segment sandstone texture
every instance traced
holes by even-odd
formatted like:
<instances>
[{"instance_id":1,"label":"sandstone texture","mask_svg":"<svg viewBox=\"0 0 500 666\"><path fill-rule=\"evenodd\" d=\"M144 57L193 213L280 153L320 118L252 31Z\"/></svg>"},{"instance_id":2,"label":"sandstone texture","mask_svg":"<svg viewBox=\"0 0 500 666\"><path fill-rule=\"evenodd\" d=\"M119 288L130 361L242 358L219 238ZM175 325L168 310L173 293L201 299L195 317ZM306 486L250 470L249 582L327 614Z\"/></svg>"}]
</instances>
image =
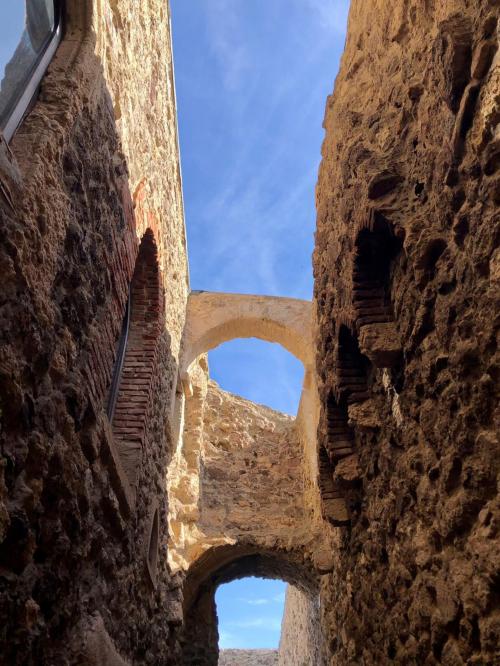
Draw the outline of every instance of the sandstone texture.
<instances>
[{"instance_id":1,"label":"sandstone texture","mask_svg":"<svg viewBox=\"0 0 500 666\"><path fill-rule=\"evenodd\" d=\"M313 557L313 530L305 509L303 451L295 419L221 390L214 382L209 381L204 399L196 508L188 539L183 542L183 552L189 563L184 591L184 601L186 617L184 663L217 664L217 620L214 595L218 584L250 574L283 579L302 588L308 596L317 594L317 579ZM174 551L181 545L179 539L173 539L170 547ZM185 504L177 509L177 518L187 509ZM171 507L171 515L176 510L175 499ZM179 494L174 485L172 498ZM184 522L183 537L188 524Z\"/></svg>"},{"instance_id":2,"label":"sandstone texture","mask_svg":"<svg viewBox=\"0 0 500 666\"><path fill-rule=\"evenodd\" d=\"M199 527L208 537L224 534L229 540L250 540L264 547L275 546L290 548L303 542L308 533L303 506L302 451L294 426L294 419L221 390L215 383L210 382L204 413L204 442L200 477L201 493Z\"/></svg>"},{"instance_id":3,"label":"sandstone texture","mask_svg":"<svg viewBox=\"0 0 500 666\"><path fill-rule=\"evenodd\" d=\"M500 663L498 500L498 305L500 289L500 73L498 0L352 0L347 41L334 93L328 98L324 124L326 132L316 194L317 214L314 303L274 297L189 291L168 3L164 0L66 0L63 38L32 106L8 146L0 135L0 666L213 665L220 663L277 663L281 666L494 665ZM232 338L252 336L281 344L304 363L304 380L298 415L287 416L225 392L210 380L207 351ZM279 651L224 651L219 660L215 591L219 585L248 575L282 579L289 583Z\"/></svg>"},{"instance_id":4,"label":"sandstone texture","mask_svg":"<svg viewBox=\"0 0 500 666\"><path fill-rule=\"evenodd\" d=\"M324 644L320 620L319 596L309 597L295 587L289 585L287 589L281 631L279 650L278 666L326 666L326 648Z\"/></svg>"},{"instance_id":5,"label":"sandstone texture","mask_svg":"<svg viewBox=\"0 0 500 666\"><path fill-rule=\"evenodd\" d=\"M317 367L321 406L319 444L327 453L334 490L345 499L348 516L331 573L323 578L321 594L322 619L332 653L330 664L495 664L500 660L497 573L499 569L497 476L499 471L498 416L495 412L498 383L497 323L498 297L500 62L498 56L498 3L488 0L384 3L373 0L352 0L347 41L333 95L328 100L324 124L326 131L317 190L317 243L314 255L315 295L318 328Z\"/></svg>"},{"instance_id":6,"label":"sandstone texture","mask_svg":"<svg viewBox=\"0 0 500 666\"><path fill-rule=\"evenodd\" d=\"M164 480L172 445L167 415L176 375L188 286L170 42L168 5L161 0L70 1L65 3L65 33L33 108L8 146L1 145L0 249L1 281L0 318L0 400L1 418L0 501L0 663L5 664L143 663L159 664L155 645L162 645L163 663L171 663L177 651L177 628L182 619L180 580L167 569L167 500ZM135 380L146 398L147 418L137 431L134 484L127 475L114 428L106 416L109 386L130 283L135 271L140 241L147 230L152 275L159 289L154 336L143 348L143 358L122 376L131 387ZM124 407L133 414L133 401Z\"/></svg>"},{"instance_id":7,"label":"sandstone texture","mask_svg":"<svg viewBox=\"0 0 500 666\"><path fill-rule=\"evenodd\" d=\"M227 649L221 650L218 665L220 666L275 666L278 662L278 654L277 650L246 650Z\"/></svg>"},{"instance_id":8,"label":"sandstone texture","mask_svg":"<svg viewBox=\"0 0 500 666\"><path fill-rule=\"evenodd\" d=\"M234 542L242 535L262 544L284 543L304 545L306 541L325 540L325 527L320 514L320 499L316 481L317 471L316 437L319 409L313 364L311 303L294 299L208 292L192 292L189 296L182 342L181 368L174 410L178 424L174 455L168 474L171 540L169 558L172 568L185 570L211 545ZM214 390L210 390L206 351L232 338L251 336L280 343L303 362L305 371L302 394L297 417L293 419L229 396L214 405ZM259 517L258 504L266 501L267 490L278 480L276 492L288 495L294 506L279 514L280 502L274 509L274 515ZM289 458L289 466L294 482L286 491L287 478L277 466L284 452ZM231 515L224 516L224 504L233 507L232 512L243 511L238 530ZM230 479L247 480L248 489L235 485L236 496L232 496ZM222 468L213 472L214 478L203 479L206 471L209 475L212 464ZM256 460L269 468L260 473ZM253 485L253 498L246 496ZM264 450L270 447L270 455L266 458ZM214 504L209 512L206 501ZM279 530L286 538L277 539ZM222 483L217 483L215 475L219 475ZM214 519L219 525L209 525Z\"/></svg>"}]
</instances>

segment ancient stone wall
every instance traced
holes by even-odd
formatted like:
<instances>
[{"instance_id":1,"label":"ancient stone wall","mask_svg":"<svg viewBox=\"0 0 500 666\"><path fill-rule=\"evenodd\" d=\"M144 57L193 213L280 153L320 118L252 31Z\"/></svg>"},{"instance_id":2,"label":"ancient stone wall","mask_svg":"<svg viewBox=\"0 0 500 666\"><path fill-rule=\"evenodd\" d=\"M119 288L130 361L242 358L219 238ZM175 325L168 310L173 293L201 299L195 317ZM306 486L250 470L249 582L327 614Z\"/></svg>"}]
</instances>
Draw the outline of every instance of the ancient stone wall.
<instances>
[{"instance_id":1,"label":"ancient stone wall","mask_svg":"<svg viewBox=\"0 0 500 666\"><path fill-rule=\"evenodd\" d=\"M308 589L313 582L296 567L303 567L305 560L312 571L312 531L304 509L304 477L302 444L297 433L295 419L221 390L215 382L209 381L204 400L199 467L194 472L199 475L188 484L189 476L171 487L174 503L186 496L189 501L171 506L171 514L175 513L174 523L183 516L184 539L174 538L171 543L171 551L181 550L183 559L188 564L186 584L184 588L186 617L184 663L217 664L217 620L214 595L218 585L244 575L259 575L290 579ZM184 447L193 433L184 428ZM187 488L196 489L196 510L190 503L194 493ZM189 528L189 538L184 534Z\"/></svg>"},{"instance_id":2,"label":"ancient stone wall","mask_svg":"<svg viewBox=\"0 0 500 666\"><path fill-rule=\"evenodd\" d=\"M227 649L221 651L219 658L218 666L276 666L278 663L278 654L277 650L263 650L257 649L251 650Z\"/></svg>"},{"instance_id":3,"label":"ancient stone wall","mask_svg":"<svg viewBox=\"0 0 500 666\"><path fill-rule=\"evenodd\" d=\"M297 663L308 655L317 664L319 640L312 630L321 573L321 621L332 664L496 664L498 660L498 447L494 399L499 377L495 319L500 283L499 220L500 184L498 0L353 0L341 70L325 114L326 135L317 190L318 223L314 259L316 317L304 301L205 294L190 299L198 318L185 327L188 285L168 5L164 0L66 0L63 39L32 108L8 146L0 139L0 660L1 664L217 664L216 586L247 574L281 578L307 594L289 592L280 662ZM305 364L304 390L297 421L224 392L209 382L205 351L236 335L256 335L282 343ZM311 330L317 330L316 375ZM179 627L184 613L183 658Z\"/></svg>"},{"instance_id":4,"label":"ancient stone wall","mask_svg":"<svg viewBox=\"0 0 500 666\"><path fill-rule=\"evenodd\" d=\"M319 597L310 597L292 586L288 586L286 593L284 612L282 621L278 660L278 666L323 666L327 663L321 630L320 617Z\"/></svg>"},{"instance_id":5,"label":"ancient stone wall","mask_svg":"<svg viewBox=\"0 0 500 666\"><path fill-rule=\"evenodd\" d=\"M333 512L329 519L343 527L332 573L323 578L321 597L322 619L335 664L497 664L499 633L495 584L499 564L497 479L499 454L494 411L498 372L494 311L498 309L500 171L499 117L500 63L497 52L499 7L496 0L453 0L385 3L377 0L352 0L348 36L334 94L329 98L325 118L326 135L317 189L317 243L314 256L315 291L318 325L317 367L321 406L319 437L324 466L331 479L330 494L345 499L347 516Z\"/></svg>"},{"instance_id":6,"label":"ancient stone wall","mask_svg":"<svg viewBox=\"0 0 500 666\"><path fill-rule=\"evenodd\" d=\"M303 544L308 535L308 529L304 522L302 461L302 453L293 418L221 390L214 382L210 382L204 412L203 448L200 479L200 513L198 526L208 539L224 536L227 542L250 543L268 547L292 548Z\"/></svg>"},{"instance_id":7,"label":"ancient stone wall","mask_svg":"<svg viewBox=\"0 0 500 666\"><path fill-rule=\"evenodd\" d=\"M2 453L0 467L0 659L5 664L119 663L130 660L148 664L171 663L176 653L176 629L182 618L180 580L167 569L167 503L164 477L172 449L168 418L177 374L178 355L188 288L175 114L168 6L163 0L70 2L65 2L65 34L36 101L8 148L1 145L0 248L2 272L0 307L0 393ZM120 379L114 420L108 419L110 390L130 285L132 280L130 344ZM142 309L148 328L147 340L135 321Z\"/></svg>"}]
</instances>

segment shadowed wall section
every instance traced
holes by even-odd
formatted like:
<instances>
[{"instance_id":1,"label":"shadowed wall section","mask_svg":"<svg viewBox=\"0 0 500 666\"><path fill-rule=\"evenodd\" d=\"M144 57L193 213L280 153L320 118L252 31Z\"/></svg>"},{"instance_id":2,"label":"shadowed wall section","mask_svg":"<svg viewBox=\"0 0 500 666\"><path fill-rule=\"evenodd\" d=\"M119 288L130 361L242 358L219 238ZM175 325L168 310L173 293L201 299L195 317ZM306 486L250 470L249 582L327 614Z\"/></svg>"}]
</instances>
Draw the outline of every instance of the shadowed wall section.
<instances>
[{"instance_id":1,"label":"shadowed wall section","mask_svg":"<svg viewBox=\"0 0 500 666\"><path fill-rule=\"evenodd\" d=\"M326 131L317 188L317 230L314 257L318 384L321 406L319 444L329 452L336 485L345 493L349 527L341 529L340 547L333 550L333 571L323 579L321 598L322 622L332 649L331 666L360 663L393 664L492 664L498 661L499 632L495 586L498 567L498 443L496 421L496 387L498 380L497 324L491 314L498 309L500 173L498 127L500 64L498 57L499 2L380 2L376 0L352 0L346 45L334 91L327 104L324 126Z\"/></svg>"},{"instance_id":2,"label":"shadowed wall section","mask_svg":"<svg viewBox=\"0 0 500 666\"><path fill-rule=\"evenodd\" d=\"M159 0L106 2L65 0L64 5L64 36L32 107L8 146L0 139L0 262L3 268L0 289L0 662L11 664L169 664L178 654L178 627L182 617L180 583L167 568L167 502L164 481L172 447L168 418L177 369L188 287L173 86L168 3ZM118 341L132 281L132 327L113 429L106 412ZM134 458L127 462L121 444L134 441ZM147 113L163 122L147 122Z\"/></svg>"}]
</instances>

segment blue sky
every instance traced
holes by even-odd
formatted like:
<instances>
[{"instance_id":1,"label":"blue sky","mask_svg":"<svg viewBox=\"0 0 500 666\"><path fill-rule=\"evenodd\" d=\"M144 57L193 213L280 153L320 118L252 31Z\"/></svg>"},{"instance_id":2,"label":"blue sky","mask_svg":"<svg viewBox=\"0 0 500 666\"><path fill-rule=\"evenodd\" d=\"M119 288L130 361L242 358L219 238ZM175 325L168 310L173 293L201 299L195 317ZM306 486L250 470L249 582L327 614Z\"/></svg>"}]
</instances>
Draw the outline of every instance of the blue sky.
<instances>
[{"instance_id":1,"label":"blue sky","mask_svg":"<svg viewBox=\"0 0 500 666\"><path fill-rule=\"evenodd\" d=\"M219 587L216 594L216 599L219 622L219 645L223 648L273 648L278 646L286 587L285 583L277 580L261 579L252 577L234 581Z\"/></svg>"},{"instance_id":2,"label":"blue sky","mask_svg":"<svg viewBox=\"0 0 500 666\"><path fill-rule=\"evenodd\" d=\"M10 60L19 42L24 29L25 21L25 5L17 0L13 1L15 2L3 0L2 5L5 1L5 5L0 8L0 82L4 75L5 66Z\"/></svg>"},{"instance_id":3,"label":"blue sky","mask_svg":"<svg viewBox=\"0 0 500 666\"><path fill-rule=\"evenodd\" d=\"M177 100L191 284L192 289L275 295L311 299L312 291L311 257L314 239L315 217L314 191L324 133L322 126L326 97L331 93L345 39L348 0L171 0ZM254 340L234 340L209 353L210 375L225 389L291 414L296 414L303 375L302 364L279 346ZM276 602L259 606L236 601L254 593L257 585L272 586L261 598L271 599L277 582L250 579L225 586L218 594L219 604L232 603L230 614L219 605L220 633L234 647L266 646L269 636L262 622L264 609L273 612L273 626L279 626L283 605Z\"/></svg>"}]
</instances>

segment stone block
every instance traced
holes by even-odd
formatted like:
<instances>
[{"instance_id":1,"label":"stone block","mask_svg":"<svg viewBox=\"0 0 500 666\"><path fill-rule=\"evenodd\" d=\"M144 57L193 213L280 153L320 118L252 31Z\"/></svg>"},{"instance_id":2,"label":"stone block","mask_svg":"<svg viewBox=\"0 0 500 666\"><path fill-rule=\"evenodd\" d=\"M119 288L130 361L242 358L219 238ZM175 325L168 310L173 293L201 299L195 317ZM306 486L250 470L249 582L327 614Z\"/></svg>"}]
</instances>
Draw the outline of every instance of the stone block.
<instances>
[{"instance_id":1,"label":"stone block","mask_svg":"<svg viewBox=\"0 0 500 666\"><path fill-rule=\"evenodd\" d=\"M359 335L359 343L361 352L378 368L391 367L397 364L401 357L401 341L394 322L383 323L369 324L361 327Z\"/></svg>"}]
</instances>

